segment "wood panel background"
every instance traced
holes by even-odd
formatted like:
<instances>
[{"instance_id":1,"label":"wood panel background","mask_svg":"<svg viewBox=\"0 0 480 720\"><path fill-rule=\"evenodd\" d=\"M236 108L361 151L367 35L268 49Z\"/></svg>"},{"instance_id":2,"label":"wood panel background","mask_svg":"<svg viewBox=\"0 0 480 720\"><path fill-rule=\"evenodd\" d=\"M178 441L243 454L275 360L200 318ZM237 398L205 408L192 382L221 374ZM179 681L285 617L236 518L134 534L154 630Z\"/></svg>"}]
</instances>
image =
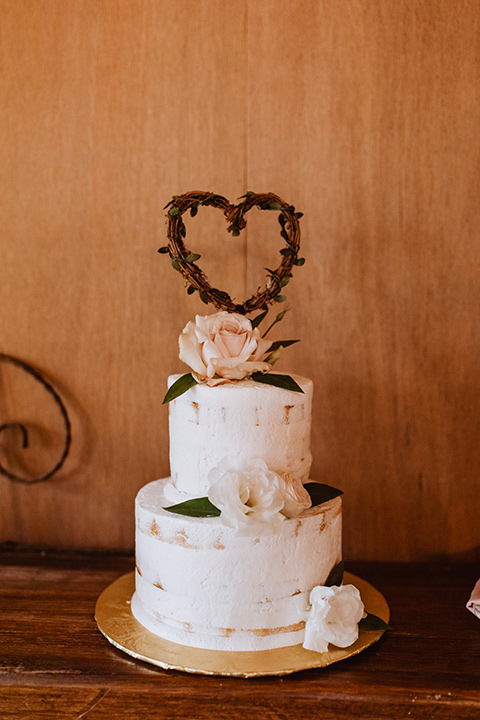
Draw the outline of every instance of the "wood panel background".
<instances>
[{"instance_id":1,"label":"wood panel background","mask_svg":"<svg viewBox=\"0 0 480 720\"><path fill-rule=\"evenodd\" d=\"M63 395L73 420L73 450L60 474L44 484L24 485L0 477L0 540L56 547L127 549L133 546L133 500L141 485L168 472L167 410L161 405L167 374L181 369L176 350L177 335L195 313L212 310L186 294L180 277L156 251L165 239L164 204L175 194L194 189L213 190L234 200L247 190L276 192L302 211L302 246L307 261L286 289L291 310L278 333L302 338L287 354L281 366L314 378L313 476L345 490L345 555L352 559L480 558L479 258L480 250L480 4L474 0L175 0L0 0L0 176L1 180L0 351L21 358L45 374ZM278 248L278 223L253 212L243 238L232 240L215 211L205 211L188 229L208 275L240 298L259 283ZM12 367L0 367L0 423L23 419L31 428L30 448L22 451L12 431L0 435L2 463L34 474L48 468L61 452L62 430L57 408L35 383Z\"/></svg>"}]
</instances>

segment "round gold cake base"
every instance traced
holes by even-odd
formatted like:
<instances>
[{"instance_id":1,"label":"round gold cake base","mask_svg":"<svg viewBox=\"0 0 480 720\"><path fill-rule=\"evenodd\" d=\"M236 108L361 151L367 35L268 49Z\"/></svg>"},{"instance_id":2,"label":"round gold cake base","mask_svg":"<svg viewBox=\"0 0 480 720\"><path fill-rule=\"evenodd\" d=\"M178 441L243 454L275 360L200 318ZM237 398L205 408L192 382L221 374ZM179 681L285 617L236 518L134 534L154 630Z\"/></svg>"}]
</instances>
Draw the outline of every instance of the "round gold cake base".
<instances>
[{"instance_id":1,"label":"round gold cake base","mask_svg":"<svg viewBox=\"0 0 480 720\"><path fill-rule=\"evenodd\" d=\"M135 658L166 669L173 669L191 673L226 676L250 677L271 675L280 676L311 668L324 667L357 654L377 641L384 631L361 631L358 640L348 648L343 649L330 646L326 653L318 653L304 649L301 645L271 650L234 652L207 650L183 646L163 639L150 632L137 621L131 612L130 605L135 583L134 571L119 578L104 590L96 604L95 617L99 630L114 646ZM345 573L344 583L354 584L359 590L366 609L388 623L390 614L388 605L381 593L368 583L349 573Z\"/></svg>"}]
</instances>

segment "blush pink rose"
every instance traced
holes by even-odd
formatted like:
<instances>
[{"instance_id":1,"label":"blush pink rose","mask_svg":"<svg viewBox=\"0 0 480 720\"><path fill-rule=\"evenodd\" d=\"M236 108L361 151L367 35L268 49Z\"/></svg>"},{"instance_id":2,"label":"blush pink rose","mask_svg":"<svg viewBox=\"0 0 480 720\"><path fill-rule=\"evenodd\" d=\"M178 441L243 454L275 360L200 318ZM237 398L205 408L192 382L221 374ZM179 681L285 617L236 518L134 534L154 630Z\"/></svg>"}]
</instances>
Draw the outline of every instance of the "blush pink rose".
<instances>
[{"instance_id":1,"label":"blush pink rose","mask_svg":"<svg viewBox=\"0 0 480 720\"><path fill-rule=\"evenodd\" d=\"M232 380L241 380L255 372L267 372L272 366L260 359L265 355L271 343L261 338L258 328L252 328L251 322L243 315L221 311L209 316L196 316L195 322L189 321L179 337L180 359L188 365L200 381L210 380L216 377Z\"/></svg>"},{"instance_id":2,"label":"blush pink rose","mask_svg":"<svg viewBox=\"0 0 480 720\"><path fill-rule=\"evenodd\" d=\"M284 494L284 506L281 512L288 518L296 517L305 510L312 506L312 500L308 492L299 478L290 473L286 473L284 476L285 487Z\"/></svg>"}]
</instances>

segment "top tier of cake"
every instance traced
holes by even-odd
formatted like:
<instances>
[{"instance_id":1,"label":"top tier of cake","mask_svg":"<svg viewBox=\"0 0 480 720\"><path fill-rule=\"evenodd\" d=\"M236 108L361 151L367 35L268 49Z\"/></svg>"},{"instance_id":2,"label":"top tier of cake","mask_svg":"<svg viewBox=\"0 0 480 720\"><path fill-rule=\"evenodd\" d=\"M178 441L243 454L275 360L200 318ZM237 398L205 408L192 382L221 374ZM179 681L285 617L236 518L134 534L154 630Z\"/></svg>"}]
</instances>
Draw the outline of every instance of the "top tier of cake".
<instances>
[{"instance_id":1,"label":"top tier of cake","mask_svg":"<svg viewBox=\"0 0 480 720\"><path fill-rule=\"evenodd\" d=\"M289 472L305 483L308 479L312 458L310 448L311 415L313 384L311 380L297 376L292 376L302 389L303 393L289 391L250 380L211 387L205 384L198 384L171 402L169 408L170 464L172 483L177 490L195 496L206 496L209 487L208 474L225 457L240 458L246 462L260 457L270 469L282 474ZM169 387L180 375L175 375L168 378Z\"/></svg>"}]
</instances>

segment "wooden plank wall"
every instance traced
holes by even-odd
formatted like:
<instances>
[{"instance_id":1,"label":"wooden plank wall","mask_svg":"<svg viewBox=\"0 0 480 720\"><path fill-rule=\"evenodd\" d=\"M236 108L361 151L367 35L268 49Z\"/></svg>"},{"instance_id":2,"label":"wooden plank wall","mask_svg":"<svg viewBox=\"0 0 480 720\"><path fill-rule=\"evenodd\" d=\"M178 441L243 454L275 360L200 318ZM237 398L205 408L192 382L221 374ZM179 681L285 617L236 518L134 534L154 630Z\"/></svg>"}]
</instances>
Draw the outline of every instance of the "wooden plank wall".
<instances>
[{"instance_id":1,"label":"wooden plank wall","mask_svg":"<svg viewBox=\"0 0 480 720\"><path fill-rule=\"evenodd\" d=\"M174 0L0 0L0 176L1 180L0 351L22 359L44 373L62 393L73 420L73 449L60 475L45 483L25 485L0 477L0 540L43 546L124 549L133 547L133 502L136 491L149 480L168 474L167 412L161 404L167 374L181 370L175 340L187 320L206 309L196 297L187 297L180 277L156 251L166 238L162 206L175 194L194 189L213 190L234 200L247 190L276 192L302 211L304 268L298 268L287 294L291 309L279 333L303 341L289 351L281 366L314 378L313 476L345 490L345 555L351 559L412 560L446 556L457 559L480 558L479 345L480 4L473 0ZM231 241L216 211L207 211L188 227L208 276L241 299L263 279L263 267L276 260L278 223L253 212L244 237ZM0 435L2 464L34 473L47 469L61 450L62 429L57 409L40 387L15 368L1 366L0 423L22 419L31 426L31 448L22 451L12 430Z\"/></svg>"}]
</instances>

